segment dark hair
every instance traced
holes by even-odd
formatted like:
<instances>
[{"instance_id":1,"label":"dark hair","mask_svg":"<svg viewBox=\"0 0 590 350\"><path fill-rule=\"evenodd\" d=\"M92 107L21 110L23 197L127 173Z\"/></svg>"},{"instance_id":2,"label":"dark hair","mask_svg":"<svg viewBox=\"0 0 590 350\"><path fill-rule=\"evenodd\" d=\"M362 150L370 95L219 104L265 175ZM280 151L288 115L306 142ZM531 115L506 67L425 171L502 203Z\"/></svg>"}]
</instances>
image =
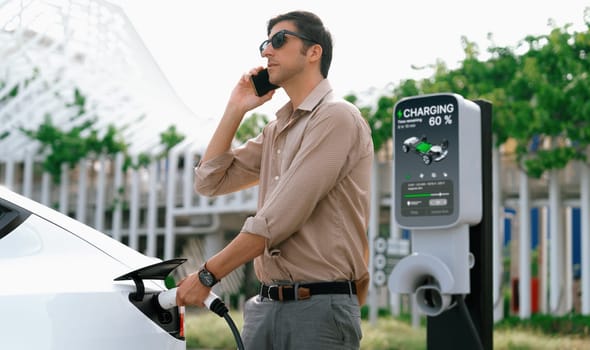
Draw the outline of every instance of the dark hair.
<instances>
[{"instance_id":1,"label":"dark hair","mask_svg":"<svg viewBox=\"0 0 590 350\"><path fill-rule=\"evenodd\" d=\"M284 21L292 21L297 29L298 33L311 39L322 47L322 55L320 69L324 78L327 78L331 63L332 57L332 50L333 46L331 34L324 26L320 18L316 15L310 12L304 11L294 11L279 15L269 20L267 28L267 35L269 35L273 27L278 23ZM304 49L306 50L311 46L315 44L308 40L303 40L304 44Z\"/></svg>"}]
</instances>

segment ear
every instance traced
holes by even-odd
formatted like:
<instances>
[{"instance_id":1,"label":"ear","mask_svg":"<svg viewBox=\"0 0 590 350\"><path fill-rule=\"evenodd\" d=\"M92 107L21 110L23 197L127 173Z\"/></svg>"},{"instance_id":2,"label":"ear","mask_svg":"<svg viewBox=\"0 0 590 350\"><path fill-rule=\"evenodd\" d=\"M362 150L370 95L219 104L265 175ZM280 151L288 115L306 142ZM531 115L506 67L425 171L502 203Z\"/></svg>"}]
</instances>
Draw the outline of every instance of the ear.
<instances>
[{"instance_id":1,"label":"ear","mask_svg":"<svg viewBox=\"0 0 590 350\"><path fill-rule=\"evenodd\" d=\"M312 62L320 61L322 56L323 50L320 44L315 44L309 48L307 52L308 59L311 63Z\"/></svg>"}]
</instances>

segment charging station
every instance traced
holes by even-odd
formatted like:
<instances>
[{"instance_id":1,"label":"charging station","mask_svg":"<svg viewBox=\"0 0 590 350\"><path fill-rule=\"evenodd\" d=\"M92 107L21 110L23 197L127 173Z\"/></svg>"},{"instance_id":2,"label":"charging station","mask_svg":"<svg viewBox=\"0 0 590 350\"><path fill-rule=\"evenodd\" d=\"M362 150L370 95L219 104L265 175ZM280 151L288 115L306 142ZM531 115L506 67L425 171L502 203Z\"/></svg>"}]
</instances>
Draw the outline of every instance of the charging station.
<instances>
[{"instance_id":1,"label":"charging station","mask_svg":"<svg viewBox=\"0 0 590 350\"><path fill-rule=\"evenodd\" d=\"M491 105L484 101L470 101L455 93L439 93L401 99L394 107L393 146L394 150L392 192L392 208L397 225L411 231L411 253L396 264L389 278L388 285L391 292L413 295L419 308L427 317L427 345L429 349L492 349L492 318L491 189Z\"/></svg>"}]
</instances>

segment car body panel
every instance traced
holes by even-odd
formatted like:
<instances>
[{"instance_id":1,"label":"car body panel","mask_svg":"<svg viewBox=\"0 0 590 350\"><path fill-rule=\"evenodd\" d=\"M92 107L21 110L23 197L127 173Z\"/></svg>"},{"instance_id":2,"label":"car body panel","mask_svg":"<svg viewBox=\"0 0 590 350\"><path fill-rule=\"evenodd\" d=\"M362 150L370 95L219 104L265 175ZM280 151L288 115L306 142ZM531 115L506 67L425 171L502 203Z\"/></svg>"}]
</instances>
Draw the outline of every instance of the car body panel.
<instances>
[{"instance_id":1,"label":"car body panel","mask_svg":"<svg viewBox=\"0 0 590 350\"><path fill-rule=\"evenodd\" d=\"M186 350L186 342L169 334L157 324L148 318L129 299L129 295L137 290L133 281L113 281L117 277L162 260L146 256L101 233L54 210L15 194L0 186L0 205L7 202L31 212L18 226L0 238L0 315L0 349L70 350L79 349L159 349ZM145 292L153 294L166 290L163 281L145 280Z\"/></svg>"},{"instance_id":2,"label":"car body panel","mask_svg":"<svg viewBox=\"0 0 590 350\"><path fill-rule=\"evenodd\" d=\"M88 226L55 210L8 190L4 187L0 186L0 198L8 198L13 203L58 226L94 246L101 251L126 265L131 269L135 269L158 261L158 259L148 257L113 239L107 235Z\"/></svg>"},{"instance_id":3,"label":"car body panel","mask_svg":"<svg viewBox=\"0 0 590 350\"><path fill-rule=\"evenodd\" d=\"M87 350L120 349L157 349L186 350L186 343L169 335L152 322L147 322L145 316L127 300L123 293L85 293L59 293L37 293L34 299L26 295L2 296L2 311L5 321L0 322L0 348L5 349L36 349L66 350L83 349ZM20 315L11 320L7 315ZM100 301L95 303L87 303L89 299ZM120 317L113 317L113 315L125 315Z\"/></svg>"}]
</instances>

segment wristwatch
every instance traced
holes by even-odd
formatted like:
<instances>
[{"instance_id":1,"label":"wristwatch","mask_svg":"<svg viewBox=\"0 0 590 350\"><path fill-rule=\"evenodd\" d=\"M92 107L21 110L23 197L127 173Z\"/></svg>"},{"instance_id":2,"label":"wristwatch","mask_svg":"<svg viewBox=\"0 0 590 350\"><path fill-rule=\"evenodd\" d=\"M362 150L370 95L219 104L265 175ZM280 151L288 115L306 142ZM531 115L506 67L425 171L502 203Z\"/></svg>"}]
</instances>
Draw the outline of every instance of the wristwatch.
<instances>
[{"instance_id":1,"label":"wristwatch","mask_svg":"<svg viewBox=\"0 0 590 350\"><path fill-rule=\"evenodd\" d=\"M198 276L201 283L205 286L210 288L212 287L220 281L211 273L211 272L206 269L206 264L207 263L203 264L198 272Z\"/></svg>"}]
</instances>

